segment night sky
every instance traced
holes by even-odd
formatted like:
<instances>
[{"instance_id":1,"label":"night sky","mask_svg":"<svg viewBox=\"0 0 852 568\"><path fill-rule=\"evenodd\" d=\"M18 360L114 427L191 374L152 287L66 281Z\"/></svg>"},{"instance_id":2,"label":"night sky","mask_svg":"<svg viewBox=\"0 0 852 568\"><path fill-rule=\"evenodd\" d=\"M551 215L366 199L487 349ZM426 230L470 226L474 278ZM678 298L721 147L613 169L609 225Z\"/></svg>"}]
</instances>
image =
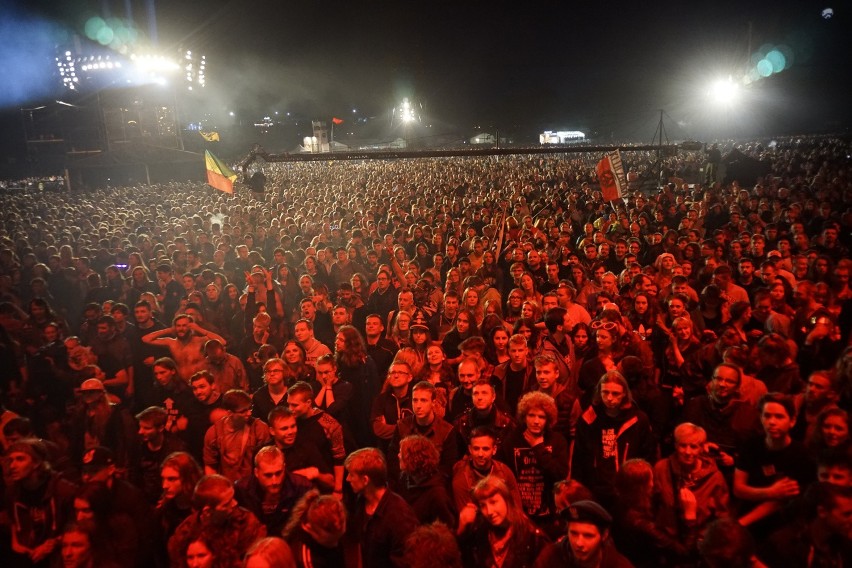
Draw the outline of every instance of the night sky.
<instances>
[{"instance_id":1,"label":"night sky","mask_svg":"<svg viewBox=\"0 0 852 568\"><path fill-rule=\"evenodd\" d=\"M423 107L423 118L438 128L499 128L515 132L537 132L544 128L577 128L602 138L650 140L662 108L667 114L669 136L682 139L706 134L759 135L842 129L850 124L852 3L807 0L691 2L665 0L660 2L546 1L510 2L467 0L423 2L234 0L162 0L156 3L160 47L200 50L209 57L209 83L203 103L218 113L230 108L246 115L261 116L276 108L309 116L339 116L355 109L363 116L382 117L406 95ZM753 24L750 47L755 51L764 44L786 44L796 56L791 68L749 85L741 108L713 109L704 98L707 86L715 77L742 77L748 68L749 22ZM30 3L24 10L79 32L87 16L103 13L106 4L116 16L124 16L124 0L95 1L56 0ZM131 1L138 26L145 27L145 1ZM827 21L820 14L829 5L835 16Z\"/></svg>"}]
</instances>

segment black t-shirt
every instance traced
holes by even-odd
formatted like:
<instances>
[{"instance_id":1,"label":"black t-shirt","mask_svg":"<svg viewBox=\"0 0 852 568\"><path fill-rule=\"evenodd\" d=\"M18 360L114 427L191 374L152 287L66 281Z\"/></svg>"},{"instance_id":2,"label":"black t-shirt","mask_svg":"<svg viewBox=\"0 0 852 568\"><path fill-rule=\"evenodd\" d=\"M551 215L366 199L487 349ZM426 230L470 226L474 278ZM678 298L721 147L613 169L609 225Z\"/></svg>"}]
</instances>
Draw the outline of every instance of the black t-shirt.
<instances>
[{"instance_id":1,"label":"black t-shirt","mask_svg":"<svg viewBox=\"0 0 852 568\"><path fill-rule=\"evenodd\" d=\"M805 487L815 480L816 468L803 444L794 440L785 448L778 450L770 450L766 445L764 436L752 438L744 443L736 460L736 468L748 474L748 485L761 488L770 486L777 481L785 477L798 481L800 488L800 492L804 492Z\"/></svg>"}]
</instances>

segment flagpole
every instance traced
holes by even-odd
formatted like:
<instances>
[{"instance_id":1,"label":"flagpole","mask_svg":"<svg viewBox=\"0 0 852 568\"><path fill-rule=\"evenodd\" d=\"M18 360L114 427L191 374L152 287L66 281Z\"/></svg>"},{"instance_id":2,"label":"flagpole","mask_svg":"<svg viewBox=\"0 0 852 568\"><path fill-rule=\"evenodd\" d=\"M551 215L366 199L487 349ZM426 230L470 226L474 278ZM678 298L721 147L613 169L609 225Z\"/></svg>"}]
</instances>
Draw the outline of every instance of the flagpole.
<instances>
[{"instance_id":1,"label":"flagpole","mask_svg":"<svg viewBox=\"0 0 852 568\"><path fill-rule=\"evenodd\" d=\"M331 132L330 141L330 152L333 152L333 144L334 124L334 118L332 118Z\"/></svg>"}]
</instances>

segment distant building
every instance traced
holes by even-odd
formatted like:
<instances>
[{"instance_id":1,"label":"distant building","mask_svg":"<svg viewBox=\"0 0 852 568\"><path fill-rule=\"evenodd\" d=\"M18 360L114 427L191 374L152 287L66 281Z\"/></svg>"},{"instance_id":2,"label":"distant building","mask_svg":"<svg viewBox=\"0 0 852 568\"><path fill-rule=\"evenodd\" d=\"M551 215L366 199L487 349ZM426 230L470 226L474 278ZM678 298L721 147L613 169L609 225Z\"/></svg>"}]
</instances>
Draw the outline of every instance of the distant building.
<instances>
[{"instance_id":1,"label":"distant building","mask_svg":"<svg viewBox=\"0 0 852 568\"><path fill-rule=\"evenodd\" d=\"M582 132L578 131L545 131L539 136L540 140L540 144L565 144L575 142L583 141L586 139L586 135Z\"/></svg>"},{"instance_id":2,"label":"distant building","mask_svg":"<svg viewBox=\"0 0 852 568\"><path fill-rule=\"evenodd\" d=\"M488 133L481 133L469 139L470 144L484 144L491 145L495 144L496 140L495 135Z\"/></svg>"}]
</instances>

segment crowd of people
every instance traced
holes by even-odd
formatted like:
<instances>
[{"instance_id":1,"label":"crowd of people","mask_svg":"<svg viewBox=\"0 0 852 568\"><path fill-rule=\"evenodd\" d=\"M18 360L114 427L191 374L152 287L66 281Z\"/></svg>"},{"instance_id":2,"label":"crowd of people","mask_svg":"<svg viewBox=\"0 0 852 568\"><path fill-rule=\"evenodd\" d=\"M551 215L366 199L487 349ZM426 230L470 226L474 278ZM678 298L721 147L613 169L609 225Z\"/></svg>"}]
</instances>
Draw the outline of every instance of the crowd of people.
<instances>
[{"instance_id":1,"label":"crowd of people","mask_svg":"<svg viewBox=\"0 0 852 568\"><path fill-rule=\"evenodd\" d=\"M199 183L113 188L82 193L10 193L0 196L0 445L4 455L0 555L3 566L338 567L468 567L472 568L678 566L842 566L852 564L852 477L848 414L852 400L852 291L849 284L852 223L849 140L815 138L741 147L742 153L772 163L772 174L746 183L701 177L702 151L666 157L663 186L649 194L636 185L653 157L637 152L627 155L629 189L623 200L604 202L595 182L595 155L453 158L266 165L267 192L224 194Z\"/></svg>"}]
</instances>

